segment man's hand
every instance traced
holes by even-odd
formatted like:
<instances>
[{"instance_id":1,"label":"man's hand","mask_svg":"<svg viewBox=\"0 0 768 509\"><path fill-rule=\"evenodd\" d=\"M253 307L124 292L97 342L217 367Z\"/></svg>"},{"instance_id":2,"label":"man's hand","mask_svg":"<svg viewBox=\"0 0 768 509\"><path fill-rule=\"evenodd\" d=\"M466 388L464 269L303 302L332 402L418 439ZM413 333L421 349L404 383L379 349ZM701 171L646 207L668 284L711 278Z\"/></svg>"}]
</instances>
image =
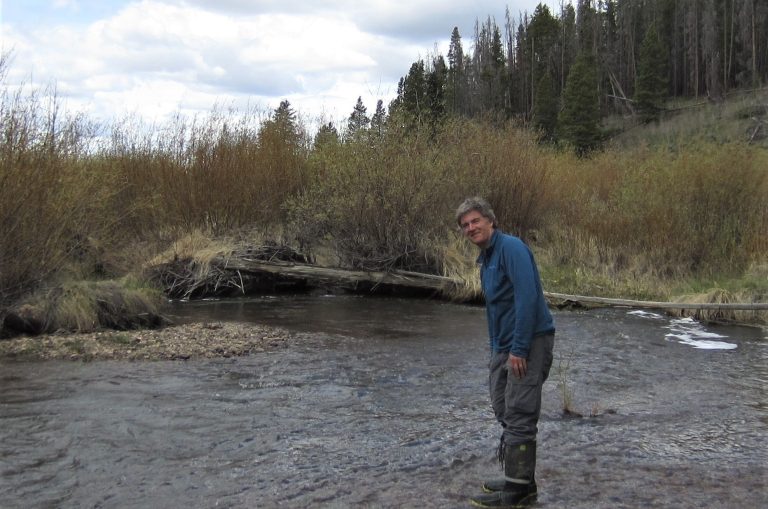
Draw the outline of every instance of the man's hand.
<instances>
[{"instance_id":1,"label":"man's hand","mask_svg":"<svg viewBox=\"0 0 768 509\"><path fill-rule=\"evenodd\" d=\"M521 379L526 376L527 370L527 362L526 358L518 357L510 353L508 362L513 374L516 378Z\"/></svg>"}]
</instances>

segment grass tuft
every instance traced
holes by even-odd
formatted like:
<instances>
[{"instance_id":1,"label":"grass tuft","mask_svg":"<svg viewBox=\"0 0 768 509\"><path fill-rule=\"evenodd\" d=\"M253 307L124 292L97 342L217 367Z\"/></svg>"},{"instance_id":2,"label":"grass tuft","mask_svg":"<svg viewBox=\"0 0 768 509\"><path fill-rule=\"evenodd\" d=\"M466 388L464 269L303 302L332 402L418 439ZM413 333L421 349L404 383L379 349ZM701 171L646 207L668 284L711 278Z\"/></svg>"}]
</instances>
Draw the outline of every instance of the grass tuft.
<instances>
[{"instance_id":1,"label":"grass tuft","mask_svg":"<svg viewBox=\"0 0 768 509\"><path fill-rule=\"evenodd\" d=\"M145 286L128 277L118 281L113 280L101 281L79 281L66 283L47 290L40 290L10 312L22 314L27 323L33 323L35 327L16 331L34 333L58 331L89 332L104 328L124 330L162 325L164 321L160 314L165 300L161 293L155 288Z\"/></svg>"}]
</instances>

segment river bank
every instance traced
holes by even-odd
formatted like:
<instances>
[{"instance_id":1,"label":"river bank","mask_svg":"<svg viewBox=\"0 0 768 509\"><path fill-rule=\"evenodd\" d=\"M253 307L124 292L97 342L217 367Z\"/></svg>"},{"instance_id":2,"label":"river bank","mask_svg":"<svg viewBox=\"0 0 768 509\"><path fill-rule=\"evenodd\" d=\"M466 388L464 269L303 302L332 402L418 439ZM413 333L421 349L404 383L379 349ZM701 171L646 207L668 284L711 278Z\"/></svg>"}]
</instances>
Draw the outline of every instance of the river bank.
<instances>
[{"instance_id":1,"label":"river bank","mask_svg":"<svg viewBox=\"0 0 768 509\"><path fill-rule=\"evenodd\" d=\"M0 341L0 360L19 361L61 360L85 361L100 360L178 360L237 357L281 347L293 334L280 328L248 323L232 322L205 322L169 326L160 329L123 331L105 330L87 333L60 332L35 336L26 336Z\"/></svg>"}]
</instances>

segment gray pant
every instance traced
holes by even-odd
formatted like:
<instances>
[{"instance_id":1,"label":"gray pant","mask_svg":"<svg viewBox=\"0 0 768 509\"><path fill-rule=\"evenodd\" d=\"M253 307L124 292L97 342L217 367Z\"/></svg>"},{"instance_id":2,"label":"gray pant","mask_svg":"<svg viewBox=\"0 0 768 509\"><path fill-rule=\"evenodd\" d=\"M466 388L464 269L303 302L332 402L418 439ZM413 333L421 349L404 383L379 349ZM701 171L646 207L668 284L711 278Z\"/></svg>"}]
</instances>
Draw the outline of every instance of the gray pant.
<instances>
[{"instance_id":1,"label":"gray pant","mask_svg":"<svg viewBox=\"0 0 768 509\"><path fill-rule=\"evenodd\" d=\"M497 419L503 427L503 439L506 444L513 445L532 441L536 439L541 408L542 387L549 374L553 359L554 334L534 337L527 361L527 375L521 379L516 378L509 370L509 352L493 353L489 366L489 383L492 408Z\"/></svg>"}]
</instances>

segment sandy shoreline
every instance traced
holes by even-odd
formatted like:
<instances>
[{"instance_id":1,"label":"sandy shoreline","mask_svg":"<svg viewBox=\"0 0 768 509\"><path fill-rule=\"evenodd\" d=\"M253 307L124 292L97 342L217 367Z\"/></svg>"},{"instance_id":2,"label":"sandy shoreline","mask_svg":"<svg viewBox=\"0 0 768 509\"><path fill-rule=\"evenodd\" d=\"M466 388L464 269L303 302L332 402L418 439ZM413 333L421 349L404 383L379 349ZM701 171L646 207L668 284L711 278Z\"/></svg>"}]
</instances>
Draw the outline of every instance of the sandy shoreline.
<instances>
[{"instance_id":1,"label":"sandy shoreline","mask_svg":"<svg viewBox=\"0 0 768 509\"><path fill-rule=\"evenodd\" d=\"M280 347L291 337L291 333L282 329L250 323L228 322L198 323L171 326L160 329L120 331L106 330L88 333L77 333L61 332L36 336L27 336L6 340L0 340L0 360L11 361L63 360L87 361L98 360L183 360L199 358L210 358L243 356Z\"/></svg>"}]
</instances>

